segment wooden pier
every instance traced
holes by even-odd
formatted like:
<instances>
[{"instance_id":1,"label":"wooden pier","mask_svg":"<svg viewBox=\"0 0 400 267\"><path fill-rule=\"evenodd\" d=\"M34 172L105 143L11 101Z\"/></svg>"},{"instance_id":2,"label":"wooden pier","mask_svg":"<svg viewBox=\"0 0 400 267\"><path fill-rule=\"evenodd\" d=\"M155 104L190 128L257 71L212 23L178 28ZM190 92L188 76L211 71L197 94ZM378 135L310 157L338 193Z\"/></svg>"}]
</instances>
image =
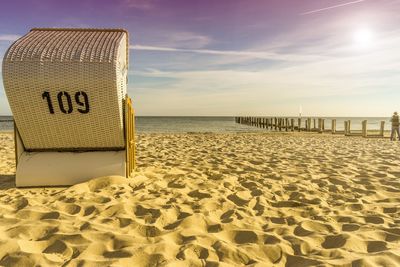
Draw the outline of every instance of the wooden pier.
<instances>
[{"instance_id":1,"label":"wooden pier","mask_svg":"<svg viewBox=\"0 0 400 267\"><path fill-rule=\"evenodd\" d=\"M368 125L367 119L362 121L362 128L358 130L351 129L351 121L349 120L344 121L344 126L343 130L336 130L337 123L337 119L331 119L331 126L329 129L325 128L325 118L299 118L267 117L255 117L247 116L245 117L235 117L235 122L241 124L269 130L291 132L298 131L323 133L340 134L347 136L358 136L366 138L384 138L385 121L381 121L379 130L374 130L373 133L368 133L367 125Z\"/></svg>"}]
</instances>

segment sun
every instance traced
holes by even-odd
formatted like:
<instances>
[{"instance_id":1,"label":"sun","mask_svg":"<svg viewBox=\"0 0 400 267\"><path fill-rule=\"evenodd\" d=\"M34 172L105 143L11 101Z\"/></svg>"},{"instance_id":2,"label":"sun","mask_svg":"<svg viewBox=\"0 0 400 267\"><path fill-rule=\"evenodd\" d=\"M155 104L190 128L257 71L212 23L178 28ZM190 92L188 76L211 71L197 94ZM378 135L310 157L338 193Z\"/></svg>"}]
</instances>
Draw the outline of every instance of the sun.
<instances>
[{"instance_id":1,"label":"sun","mask_svg":"<svg viewBox=\"0 0 400 267\"><path fill-rule=\"evenodd\" d=\"M373 41L373 34L371 30L367 28L363 28L359 29L355 32L354 33L353 37L355 45L359 46L360 47L369 47L372 45Z\"/></svg>"}]
</instances>

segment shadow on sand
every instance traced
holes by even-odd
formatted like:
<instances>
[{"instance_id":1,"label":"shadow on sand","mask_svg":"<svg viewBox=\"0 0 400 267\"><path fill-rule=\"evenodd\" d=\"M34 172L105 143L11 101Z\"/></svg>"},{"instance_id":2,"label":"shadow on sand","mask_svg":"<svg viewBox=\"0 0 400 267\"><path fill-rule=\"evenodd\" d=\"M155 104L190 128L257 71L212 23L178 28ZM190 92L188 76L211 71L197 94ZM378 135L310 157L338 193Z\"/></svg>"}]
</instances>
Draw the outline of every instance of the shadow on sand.
<instances>
[{"instance_id":1,"label":"shadow on sand","mask_svg":"<svg viewBox=\"0 0 400 267\"><path fill-rule=\"evenodd\" d=\"M7 174L0 174L0 190L5 190L13 188L17 187L15 185L15 174L11 175Z\"/></svg>"}]
</instances>

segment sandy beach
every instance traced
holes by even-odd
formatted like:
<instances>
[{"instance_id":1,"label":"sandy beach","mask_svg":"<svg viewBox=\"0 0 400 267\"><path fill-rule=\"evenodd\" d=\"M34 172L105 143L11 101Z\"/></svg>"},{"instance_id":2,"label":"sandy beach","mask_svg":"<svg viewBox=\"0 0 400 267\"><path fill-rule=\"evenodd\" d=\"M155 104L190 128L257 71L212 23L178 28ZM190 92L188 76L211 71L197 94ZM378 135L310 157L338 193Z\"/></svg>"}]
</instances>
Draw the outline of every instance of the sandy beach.
<instances>
[{"instance_id":1,"label":"sandy beach","mask_svg":"<svg viewBox=\"0 0 400 267\"><path fill-rule=\"evenodd\" d=\"M372 139L303 133L181 134L143 134L138 136L137 171L131 179L120 177L102 177L70 187L28 188L15 188L14 181L15 165L14 160L13 137L12 133L0 133L0 266L62 266L242 266L400 266L400 144L383 139Z\"/></svg>"}]
</instances>

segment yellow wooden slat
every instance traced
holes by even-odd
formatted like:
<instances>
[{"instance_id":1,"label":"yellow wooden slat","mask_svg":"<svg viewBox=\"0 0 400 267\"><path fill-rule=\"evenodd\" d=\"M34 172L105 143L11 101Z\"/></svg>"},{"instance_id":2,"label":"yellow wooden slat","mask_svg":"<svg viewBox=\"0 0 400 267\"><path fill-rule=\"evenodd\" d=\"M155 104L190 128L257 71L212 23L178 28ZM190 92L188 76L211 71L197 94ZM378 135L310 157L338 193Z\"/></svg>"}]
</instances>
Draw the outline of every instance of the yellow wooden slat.
<instances>
[{"instance_id":1,"label":"yellow wooden slat","mask_svg":"<svg viewBox=\"0 0 400 267\"><path fill-rule=\"evenodd\" d=\"M132 118L132 110L131 99L129 99L129 152L130 156L129 163L129 176L131 175L133 167L132 152Z\"/></svg>"},{"instance_id":2,"label":"yellow wooden slat","mask_svg":"<svg viewBox=\"0 0 400 267\"><path fill-rule=\"evenodd\" d=\"M126 177L130 176L129 175L129 155L128 157L129 149L128 142L129 138L128 131L128 109L129 111L128 102L128 96L126 95L124 103L125 119L124 117L125 124L124 122L125 130L125 138L126 142L125 146L126 158L125 156L126 166Z\"/></svg>"},{"instance_id":3,"label":"yellow wooden slat","mask_svg":"<svg viewBox=\"0 0 400 267\"><path fill-rule=\"evenodd\" d=\"M136 167L136 150L135 133L135 113L133 107L132 110L132 116L133 124L132 122L133 130L132 138L133 146L132 152L133 160L133 166L132 170L134 170Z\"/></svg>"},{"instance_id":4,"label":"yellow wooden slat","mask_svg":"<svg viewBox=\"0 0 400 267\"><path fill-rule=\"evenodd\" d=\"M126 95L125 106L125 121L126 155L126 176L129 177L132 173L135 168L136 164L135 155L136 151L135 146L135 127L134 114L134 110L132 106L132 100L127 96Z\"/></svg>"},{"instance_id":5,"label":"yellow wooden slat","mask_svg":"<svg viewBox=\"0 0 400 267\"><path fill-rule=\"evenodd\" d=\"M17 145L18 147L17 142L17 129L15 121L14 122L14 138L15 152L15 156L16 168L18 164L18 150Z\"/></svg>"}]
</instances>

